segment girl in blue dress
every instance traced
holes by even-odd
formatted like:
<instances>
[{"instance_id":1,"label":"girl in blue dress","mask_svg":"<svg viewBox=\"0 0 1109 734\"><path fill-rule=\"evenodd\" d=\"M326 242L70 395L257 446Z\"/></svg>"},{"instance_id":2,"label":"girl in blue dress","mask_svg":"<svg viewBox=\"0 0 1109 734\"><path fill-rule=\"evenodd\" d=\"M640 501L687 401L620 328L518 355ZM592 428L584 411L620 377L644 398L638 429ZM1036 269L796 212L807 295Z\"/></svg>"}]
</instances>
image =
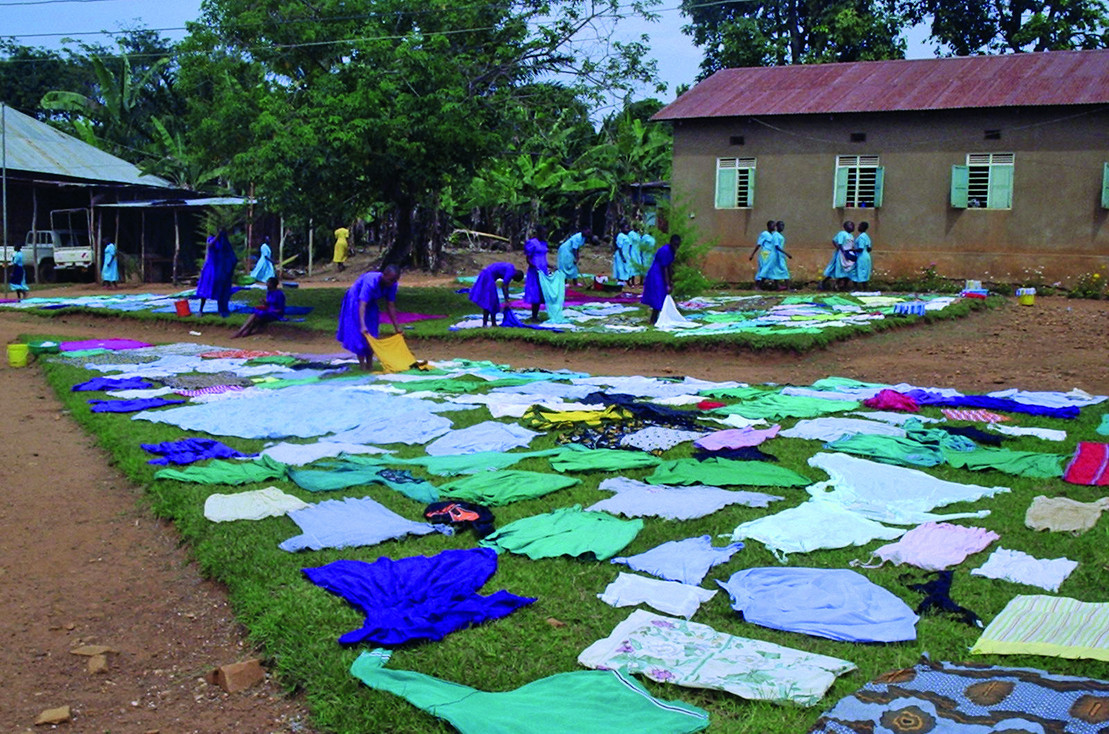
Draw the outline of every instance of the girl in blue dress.
<instances>
[{"instance_id":1,"label":"girl in blue dress","mask_svg":"<svg viewBox=\"0 0 1109 734\"><path fill-rule=\"evenodd\" d=\"M22 244L16 244L13 246L14 252L11 259L11 272L9 276L9 289L16 294L17 300L22 300L26 295L29 290L26 281L26 273L24 265L24 258L22 252Z\"/></svg>"},{"instance_id":2,"label":"girl in blue dress","mask_svg":"<svg viewBox=\"0 0 1109 734\"><path fill-rule=\"evenodd\" d=\"M272 252L267 236L261 244L259 258L254 268L251 273L251 277L256 281L263 282L268 282L270 278L275 277L275 271L272 260Z\"/></svg>"},{"instance_id":3,"label":"girl in blue dress","mask_svg":"<svg viewBox=\"0 0 1109 734\"><path fill-rule=\"evenodd\" d=\"M538 321L540 306L544 302L542 289L539 279L539 270L545 275L549 275L550 271L547 259L549 246L546 240L547 230L546 225L538 225L535 230L535 236L525 243L524 250L528 265L525 280L525 287L524 300L530 303L532 308L531 321Z\"/></svg>"},{"instance_id":4,"label":"girl in blue dress","mask_svg":"<svg viewBox=\"0 0 1109 734\"><path fill-rule=\"evenodd\" d=\"M371 369L373 352L365 336L379 337L379 300L384 299L386 303L386 312L397 334L403 331L397 320L395 303L400 272L396 266L390 264L381 271L370 271L362 274L348 289L341 304L336 339L347 349L357 356L360 366L365 370Z\"/></svg>"},{"instance_id":5,"label":"girl in blue dress","mask_svg":"<svg viewBox=\"0 0 1109 734\"><path fill-rule=\"evenodd\" d=\"M504 299L507 303L509 296L509 287L511 282L523 280L523 273L510 262L497 262L487 266L479 273L469 294L469 300L483 309L483 328L488 326L491 319L493 327L497 325L496 314L500 312L500 303L496 282L501 279Z\"/></svg>"},{"instance_id":6,"label":"girl in blue dress","mask_svg":"<svg viewBox=\"0 0 1109 734\"><path fill-rule=\"evenodd\" d=\"M854 250L857 255L855 266L850 276L851 280L858 286L865 287L870 279L872 270L872 259L871 255L872 247L871 239L868 233L869 223L865 221L858 224L858 234L854 243Z\"/></svg>"},{"instance_id":7,"label":"girl in blue dress","mask_svg":"<svg viewBox=\"0 0 1109 734\"><path fill-rule=\"evenodd\" d=\"M672 292L673 274L673 264L682 239L676 234L671 236L670 241L657 250L644 280L644 289L640 300L651 309L650 324L655 324L663 307L666 297Z\"/></svg>"},{"instance_id":8,"label":"girl in blue dress","mask_svg":"<svg viewBox=\"0 0 1109 734\"><path fill-rule=\"evenodd\" d=\"M105 245L103 256L103 263L101 273L102 284L106 287L112 288L116 287L119 279L119 271L117 253L117 247L113 242L107 241Z\"/></svg>"}]
</instances>

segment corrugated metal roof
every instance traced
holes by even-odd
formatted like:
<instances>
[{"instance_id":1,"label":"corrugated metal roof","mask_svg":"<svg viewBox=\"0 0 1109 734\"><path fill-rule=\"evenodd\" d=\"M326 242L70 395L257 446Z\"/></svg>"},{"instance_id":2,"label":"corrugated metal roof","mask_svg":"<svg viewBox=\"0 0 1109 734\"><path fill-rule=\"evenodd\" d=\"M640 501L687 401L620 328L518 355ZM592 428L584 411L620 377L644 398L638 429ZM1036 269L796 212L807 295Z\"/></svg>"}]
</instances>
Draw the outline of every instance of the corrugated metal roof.
<instances>
[{"instance_id":1,"label":"corrugated metal roof","mask_svg":"<svg viewBox=\"0 0 1109 734\"><path fill-rule=\"evenodd\" d=\"M143 201L135 201L117 202L97 205L97 208L169 208L192 207L223 206L243 206L252 202L249 198L225 196L223 197L208 197L192 199L166 199Z\"/></svg>"},{"instance_id":2,"label":"corrugated metal roof","mask_svg":"<svg viewBox=\"0 0 1109 734\"><path fill-rule=\"evenodd\" d=\"M164 188L174 188L169 182L157 177L143 174L136 166L30 117L9 107L4 107L6 160L8 169L51 175L63 176L91 181L118 183Z\"/></svg>"},{"instance_id":3,"label":"corrugated metal roof","mask_svg":"<svg viewBox=\"0 0 1109 734\"><path fill-rule=\"evenodd\" d=\"M713 74L654 115L652 120L665 120L762 115L784 115L1027 106L1109 104L1109 50L1063 51L1003 55L725 69Z\"/></svg>"}]
</instances>

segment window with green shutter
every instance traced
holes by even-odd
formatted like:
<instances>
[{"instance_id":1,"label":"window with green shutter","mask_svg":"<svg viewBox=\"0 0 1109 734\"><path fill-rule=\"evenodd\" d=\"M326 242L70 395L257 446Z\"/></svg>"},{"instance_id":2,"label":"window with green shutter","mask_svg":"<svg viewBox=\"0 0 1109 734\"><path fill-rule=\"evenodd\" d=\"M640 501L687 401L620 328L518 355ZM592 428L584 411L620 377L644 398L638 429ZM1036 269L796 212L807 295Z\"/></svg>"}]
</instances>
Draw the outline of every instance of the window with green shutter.
<instances>
[{"instance_id":1,"label":"window with green shutter","mask_svg":"<svg viewBox=\"0 0 1109 734\"><path fill-rule=\"evenodd\" d=\"M884 169L878 165L879 157L875 155L843 155L837 157L834 198L833 207L838 208L871 208L880 206L882 197L882 183Z\"/></svg>"},{"instance_id":2,"label":"window with green shutter","mask_svg":"<svg viewBox=\"0 0 1109 734\"><path fill-rule=\"evenodd\" d=\"M953 166L951 201L954 208L994 209L1011 209L1015 157L1013 153L979 153L967 155L965 166Z\"/></svg>"},{"instance_id":3,"label":"window with green shutter","mask_svg":"<svg viewBox=\"0 0 1109 734\"><path fill-rule=\"evenodd\" d=\"M1101 199L1101 207L1109 209L1109 163L1104 163Z\"/></svg>"},{"instance_id":4,"label":"window with green shutter","mask_svg":"<svg viewBox=\"0 0 1109 734\"><path fill-rule=\"evenodd\" d=\"M715 201L715 208L721 209L751 208L754 204L756 158L717 158Z\"/></svg>"}]
</instances>

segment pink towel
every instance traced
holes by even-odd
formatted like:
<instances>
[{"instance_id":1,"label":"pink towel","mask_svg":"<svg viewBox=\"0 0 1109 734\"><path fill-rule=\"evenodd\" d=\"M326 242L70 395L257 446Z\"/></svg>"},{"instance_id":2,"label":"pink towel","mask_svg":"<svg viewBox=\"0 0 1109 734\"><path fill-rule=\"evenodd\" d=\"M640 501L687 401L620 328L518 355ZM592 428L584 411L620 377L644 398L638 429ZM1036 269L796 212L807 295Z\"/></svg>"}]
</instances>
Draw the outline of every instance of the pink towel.
<instances>
[{"instance_id":1,"label":"pink towel","mask_svg":"<svg viewBox=\"0 0 1109 734\"><path fill-rule=\"evenodd\" d=\"M1109 485L1109 444L1090 442L1079 442L1074 455L1067 467L1063 477L1065 481L1074 484L1097 486Z\"/></svg>"},{"instance_id":2,"label":"pink towel","mask_svg":"<svg viewBox=\"0 0 1109 734\"><path fill-rule=\"evenodd\" d=\"M863 401L863 405L872 409L908 412L919 412L919 406L915 400L911 397L890 389L883 389L878 394L873 397Z\"/></svg>"},{"instance_id":3,"label":"pink towel","mask_svg":"<svg viewBox=\"0 0 1109 734\"><path fill-rule=\"evenodd\" d=\"M965 410L944 408L940 410L949 420L991 423L1001 422L1011 420L1008 416L1001 415L987 410Z\"/></svg>"}]
</instances>

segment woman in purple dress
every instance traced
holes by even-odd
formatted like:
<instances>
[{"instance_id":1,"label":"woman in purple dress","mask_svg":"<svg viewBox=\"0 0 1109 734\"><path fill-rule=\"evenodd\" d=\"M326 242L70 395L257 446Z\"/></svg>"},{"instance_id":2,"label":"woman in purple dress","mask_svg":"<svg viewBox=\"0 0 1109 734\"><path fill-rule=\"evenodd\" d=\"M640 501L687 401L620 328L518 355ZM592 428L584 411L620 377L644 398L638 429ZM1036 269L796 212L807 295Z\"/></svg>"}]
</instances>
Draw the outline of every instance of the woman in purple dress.
<instances>
[{"instance_id":1,"label":"woman in purple dress","mask_svg":"<svg viewBox=\"0 0 1109 734\"><path fill-rule=\"evenodd\" d=\"M672 276L673 264L682 239L676 234L671 236L670 241L657 250L645 278L644 290L640 301L651 308L650 324L656 323L666 298L672 292Z\"/></svg>"},{"instance_id":2,"label":"woman in purple dress","mask_svg":"<svg viewBox=\"0 0 1109 734\"><path fill-rule=\"evenodd\" d=\"M486 266L479 274L470 290L469 299L475 304L483 309L483 328L489 326L490 319L496 327L496 314L500 312L500 302L496 282L501 279L503 283L502 289L505 302L509 300L509 286L512 281L519 281L523 279L523 274L511 262L498 262Z\"/></svg>"},{"instance_id":3,"label":"woman in purple dress","mask_svg":"<svg viewBox=\"0 0 1109 734\"><path fill-rule=\"evenodd\" d=\"M372 365L372 350L366 338L368 335L377 338L379 334L379 299L386 299L386 312L396 332L400 334L403 330L397 321L395 302L400 271L395 265L388 265L381 271L363 272L348 289L341 304L336 339L347 349L356 355L362 369L369 370Z\"/></svg>"},{"instance_id":4,"label":"woman in purple dress","mask_svg":"<svg viewBox=\"0 0 1109 734\"><path fill-rule=\"evenodd\" d=\"M550 272L547 260L548 250L548 244L546 240L547 230L546 225L538 225L535 229L535 236L525 243L524 250L528 265L525 281L525 287L524 300L532 304L532 321L538 321L540 306L544 301L538 274L540 270L547 276Z\"/></svg>"}]
</instances>

